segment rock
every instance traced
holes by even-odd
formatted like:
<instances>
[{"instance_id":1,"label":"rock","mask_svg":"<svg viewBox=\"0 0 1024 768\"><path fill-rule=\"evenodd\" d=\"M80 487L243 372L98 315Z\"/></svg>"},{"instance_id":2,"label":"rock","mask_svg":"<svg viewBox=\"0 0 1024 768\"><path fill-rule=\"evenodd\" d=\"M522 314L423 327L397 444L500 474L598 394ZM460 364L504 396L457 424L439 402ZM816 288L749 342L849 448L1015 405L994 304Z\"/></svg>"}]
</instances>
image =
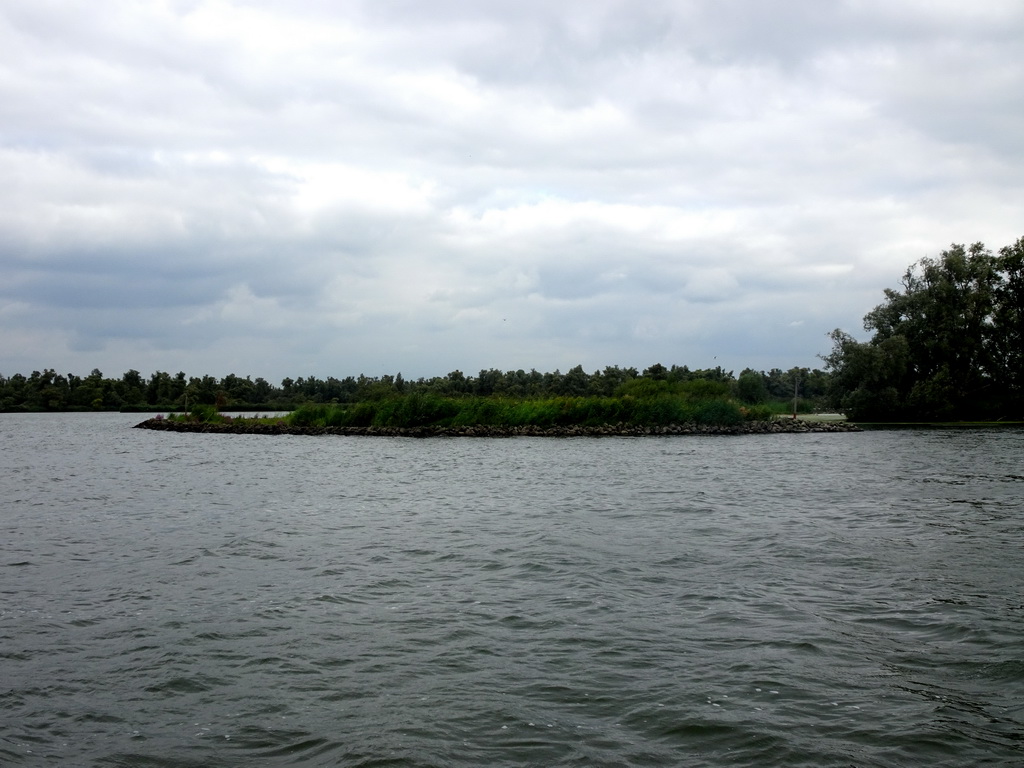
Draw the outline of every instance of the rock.
<instances>
[{"instance_id":1,"label":"rock","mask_svg":"<svg viewBox=\"0 0 1024 768\"><path fill-rule=\"evenodd\" d=\"M292 426L281 423L267 424L236 417L230 422L215 424L163 419L150 419L137 424L135 428L181 432L217 433L223 434L384 436L425 438L430 437L589 437L644 436L832 433L861 431L859 427L848 422L806 422L798 420L784 420L745 422L735 425L699 425L694 423L664 425L629 425L624 423L589 426L580 425L543 427L532 425L506 427L483 425L452 427L427 426L409 427L312 427Z\"/></svg>"}]
</instances>

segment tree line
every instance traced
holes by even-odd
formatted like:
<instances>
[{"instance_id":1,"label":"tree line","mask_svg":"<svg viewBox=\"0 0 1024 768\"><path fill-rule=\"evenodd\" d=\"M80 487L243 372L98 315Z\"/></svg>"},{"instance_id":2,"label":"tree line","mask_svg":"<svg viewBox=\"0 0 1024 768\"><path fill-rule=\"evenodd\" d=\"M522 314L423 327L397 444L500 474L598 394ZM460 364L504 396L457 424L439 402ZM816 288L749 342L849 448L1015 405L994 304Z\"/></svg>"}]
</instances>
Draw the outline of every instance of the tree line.
<instances>
[{"instance_id":1,"label":"tree line","mask_svg":"<svg viewBox=\"0 0 1024 768\"><path fill-rule=\"evenodd\" d=\"M52 369L0 378L0 411L120 410L137 408L184 409L201 404L223 408L288 410L305 403L343 404L379 400L398 394L521 398L570 397L607 397L631 393L639 395L691 381L705 381L720 384L722 391L749 405L777 401L792 402L795 387L799 389L801 409L821 408L828 386L828 374L821 370L796 367L786 371L776 368L766 372L746 369L737 377L722 368L696 369L675 365L667 367L659 363L640 371L632 367L609 366L588 374L580 364L565 372L481 370L475 377L456 370L442 376L407 380L400 374L370 377L364 375L322 379L314 376L283 379L278 386L262 378L240 377L232 373L220 379L207 375L196 377L157 371L146 378L133 368L115 379L94 368L88 376L61 374Z\"/></svg>"},{"instance_id":2,"label":"tree line","mask_svg":"<svg viewBox=\"0 0 1024 768\"><path fill-rule=\"evenodd\" d=\"M829 402L856 420L886 421L989 420L1024 420L1024 237L994 253L980 242L968 246L954 244L934 258L924 258L907 268L899 289L885 289L884 300L864 317L864 330L874 333L868 342L860 342L838 328L830 334L834 348L824 359L830 375Z\"/></svg>"},{"instance_id":3,"label":"tree line","mask_svg":"<svg viewBox=\"0 0 1024 768\"><path fill-rule=\"evenodd\" d=\"M994 253L979 242L969 246L954 244L934 258L926 257L907 268L898 289L884 289L884 301L865 316L864 327L873 337L863 343L839 328L831 332L832 352L822 356L826 370L802 368L742 371L738 377L720 367L692 370L686 366L655 364L641 371L631 367L609 366L588 374L580 364L565 372L486 369L473 376L455 370L444 376L406 380L402 375L284 378L278 386L260 378L189 376L158 371L145 378L135 369L108 379L97 368L85 377L48 370L0 377L0 411L114 410L138 408L185 409L198 404L220 408L290 410L305 403L351 404L417 394L447 397L518 398L645 396L676 391L689 382L703 381L715 386L717 396L729 396L747 405L790 402L798 390L802 410L828 408L841 411L857 421L1024 420L1024 237Z\"/></svg>"}]
</instances>

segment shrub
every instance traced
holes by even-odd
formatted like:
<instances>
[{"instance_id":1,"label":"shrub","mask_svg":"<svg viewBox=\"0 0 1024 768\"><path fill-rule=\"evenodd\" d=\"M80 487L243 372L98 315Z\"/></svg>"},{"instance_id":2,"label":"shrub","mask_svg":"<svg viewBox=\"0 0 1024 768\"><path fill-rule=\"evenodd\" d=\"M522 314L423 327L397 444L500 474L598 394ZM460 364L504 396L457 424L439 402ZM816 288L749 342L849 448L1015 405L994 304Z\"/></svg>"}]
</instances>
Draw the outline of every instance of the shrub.
<instances>
[{"instance_id":1,"label":"shrub","mask_svg":"<svg viewBox=\"0 0 1024 768\"><path fill-rule=\"evenodd\" d=\"M330 407L322 404L309 403L305 403L300 406L288 416L288 422L293 425L302 427L318 425L324 424Z\"/></svg>"},{"instance_id":2,"label":"shrub","mask_svg":"<svg viewBox=\"0 0 1024 768\"><path fill-rule=\"evenodd\" d=\"M204 423L217 423L223 420L218 411L215 405L209 404L196 404L190 410L190 415L193 421Z\"/></svg>"},{"instance_id":3,"label":"shrub","mask_svg":"<svg viewBox=\"0 0 1024 768\"><path fill-rule=\"evenodd\" d=\"M374 422L377 414L379 401L363 401L346 408L337 408L332 415L331 426L351 426L364 427L371 426Z\"/></svg>"},{"instance_id":4,"label":"shrub","mask_svg":"<svg viewBox=\"0 0 1024 768\"><path fill-rule=\"evenodd\" d=\"M716 381L705 379L695 379L681 383L680 388L682 392L694 399L722 398L728 395L730 388L728 383L720 381Z\"/></svg>"},{"instance_id":5,"label":"shrub","mask_svg":"<svg viewBox=\"0 0 1024 768\"><path fill-rule=\"evenodd\" d=\"M527 400L493 397L449 397L432 394L413 393L347 405L304 404L287 417L287 423L296 426L410 427L427 426L465 426L482 425L503 427L532 425L540 427L629 423L639 425L663 425L693 421L711 424L736 424L744 417L751 418L749 412L722 398L695 400L685 395L671 394L665 382L655 382L649 397L557 397ZM757 413L765 407L759 406L751 410Z\"/></svg>"},{"instance_id":6,"label":"shrub","mask_svg":"<svg viewBox=\"0 0 1024 768\"><path fill-rule=\"evenodd\" d=\"M709 424L730 426L740 423L743 417L738 405L724 400L709 400L695 404L694 421L700 424Z\"/></svg>"},{"instance_id":7,"label":"shrub","mask_svg":"<svg viewBox=\"0 0 1024 768\"><path fill-rule=\"evenodd\" d=\"M619 397L649 398L668 393L670 390L670 385L668 381L643 378L637 378L626 381L617 388L615 394Z\"/></svg>"},{"instance_id":8,"label":"shrub","mask_svg":"<svg viewBox=\"0 0 1024 768\"><path fill-rule=\"evenodd\" d=\"M775 416L775 411L770 405L764 404L748 405L741 409L741 414L744 419L748 421L765 421L770 420Z\"/></svg>"}]
</instances>

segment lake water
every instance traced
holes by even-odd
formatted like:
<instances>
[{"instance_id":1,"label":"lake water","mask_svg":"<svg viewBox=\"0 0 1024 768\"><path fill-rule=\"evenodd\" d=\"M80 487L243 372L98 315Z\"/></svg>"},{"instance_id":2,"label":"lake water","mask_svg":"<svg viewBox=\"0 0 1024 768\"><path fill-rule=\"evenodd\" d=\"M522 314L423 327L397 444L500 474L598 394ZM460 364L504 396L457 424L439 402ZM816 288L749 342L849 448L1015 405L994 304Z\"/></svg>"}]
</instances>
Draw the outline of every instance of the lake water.
<instances>
[{"instance_id":1,"label":"lake water","mask_svg":"<svg viewBox=\"0 0 1024 768\"><path fill-rule=\"evenodd\" d=\"M199 435L131 430L143 416L126 414L0 415L0 765L9 766L627 766L1019 766L1024 754L1024 431L945 430L732 437L435 439Z\"/></svg>"}]
</instances>

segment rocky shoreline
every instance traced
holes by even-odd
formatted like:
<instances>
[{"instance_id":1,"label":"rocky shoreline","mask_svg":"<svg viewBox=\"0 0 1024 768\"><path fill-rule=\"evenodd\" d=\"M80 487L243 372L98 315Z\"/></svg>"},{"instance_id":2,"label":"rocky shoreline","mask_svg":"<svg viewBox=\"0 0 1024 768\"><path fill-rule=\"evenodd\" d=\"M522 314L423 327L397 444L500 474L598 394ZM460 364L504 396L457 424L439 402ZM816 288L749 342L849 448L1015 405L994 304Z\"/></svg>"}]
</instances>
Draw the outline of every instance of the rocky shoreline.
<instances>
[{"instance_id":1,"label":"rocky shoreline","mask_svg":"<svg viewBox=\"0 0 1024 768\"><path fill-rule=\"evenodd\" d=\"M745 422L734 426L686 424L659 426L640 426L624 424L589 426L580 425L544 427L529 425L509 427L483 425L450 427L429 426L415 427L310 427L260 423L245 419L237 419L224 423L205 423L153 418L137 424L136 428L170 431L225 434L374 436L426 438L432 437L622 437L694 435L721 435L847 432L859 432L861 428L847 422L812 422L788 419L782 420Z\"/></svg>"}]
</instances>

